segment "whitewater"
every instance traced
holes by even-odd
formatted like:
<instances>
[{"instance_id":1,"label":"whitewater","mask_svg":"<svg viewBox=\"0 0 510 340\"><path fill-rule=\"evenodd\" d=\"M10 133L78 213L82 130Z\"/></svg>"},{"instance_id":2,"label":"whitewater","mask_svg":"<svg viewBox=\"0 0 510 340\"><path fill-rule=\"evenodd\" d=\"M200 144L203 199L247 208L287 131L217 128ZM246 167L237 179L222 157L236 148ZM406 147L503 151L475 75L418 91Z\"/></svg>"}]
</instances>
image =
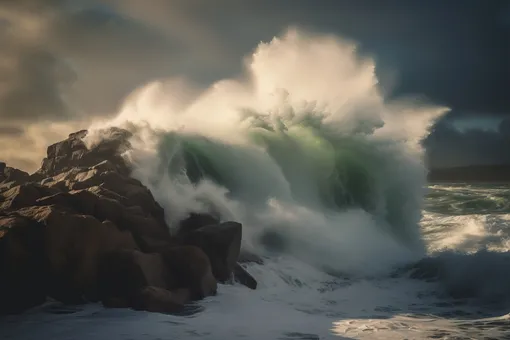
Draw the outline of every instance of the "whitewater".
<instances>
[{"instance_id":1,"label":"whitewater","mask_svg":"<svg viewBox=\"0 0 510 340\"><path fill-rule=\"evenodd\" d=\"M111 125L132 130L132 149L124 155L134 166L133 176L142 181L165 209L167 222L173 231L189 212L204 212L217 215L223 220L236 220L243 224L243 250L258 255L264 262L246 265L259 284L255 292L240 285L220 285L217 295L196 303L181 315L154 314L124 310L107 310L97 305L67 307L51 303L19 316L10 316L0 321L1 339L196 339L510 339L510 186L466 185L427 185L422 142L437 119L448 109L406 99L387 99L376 77L376 65L372 59L359 55L355 44L335 36L319 35L291 29L282 36L259 45L245 61L245 73L235 79L222 80L203 91L183 78L152 82L130 94L114 119L93 123L86 141L92 144L104 136L102 129Z\"/></svg>"}]
</instances>

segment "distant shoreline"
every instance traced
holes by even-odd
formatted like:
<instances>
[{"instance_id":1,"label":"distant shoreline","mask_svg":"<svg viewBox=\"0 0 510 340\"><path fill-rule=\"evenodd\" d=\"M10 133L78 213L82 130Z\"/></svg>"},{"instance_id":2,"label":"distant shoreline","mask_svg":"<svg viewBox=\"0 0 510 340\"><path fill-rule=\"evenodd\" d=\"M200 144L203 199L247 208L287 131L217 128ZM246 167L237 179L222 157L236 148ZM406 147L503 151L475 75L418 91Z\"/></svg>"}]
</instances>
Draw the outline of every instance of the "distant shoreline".
<instances>
[{"instance_id":1,"label":"distant shoreline","mask_svg":"<svg viewBox=\"0 0 510 340\"><path fill-rule=\"evenodd\" d=\"M495 184L499 183L506 184L510 183L510 164L506 164L502 165L478 165L458 167L430 169L428 174L427 179L430 184L436 183L440 184L449 183L479 183L483 184L486 183Z\"/></svg>"}]
</instances>

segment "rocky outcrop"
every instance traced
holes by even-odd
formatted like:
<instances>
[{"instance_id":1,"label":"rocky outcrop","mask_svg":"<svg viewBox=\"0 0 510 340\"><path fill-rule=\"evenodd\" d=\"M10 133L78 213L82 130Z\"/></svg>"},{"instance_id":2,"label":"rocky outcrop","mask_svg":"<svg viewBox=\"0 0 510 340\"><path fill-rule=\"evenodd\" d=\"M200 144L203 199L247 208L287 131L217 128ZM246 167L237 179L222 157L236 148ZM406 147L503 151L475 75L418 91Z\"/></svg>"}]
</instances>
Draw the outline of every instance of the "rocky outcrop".
<instances>
[{"instance_id":1,"label":"rocky outcrop","mask_svg":"<svg viewBox=\"0 0 510 340\"><path fill-rule=\"evenodd\" d=\"M23 171L7 166L5 162L0 162L0 186L5 189L21 184L25 183L29 180L30 176L29 174Z\"/></svg>"},{"instance_id":2,"label":"rocky outcrop","mask_svg":"<svg viewBox=\"0 0 510 340\"><path fill-rule=\"evenodd\" d=\"M47 157L43 159L42 166L36 173L36 175L47 177L53 176L75 168L84 167L91 167L105 160L110 160L115 167L116 171L127 176L129 173L129 167L122 157L121 154L130 148L129 138L133 135L129 131L116 128L112 128L102 132L102 137L88 149L83 139L89 133L85 130L70 134L68 139L51 145L47 149Z\"/></svg>"},{"instance_id":3,"label":"rocky outcrop","mask_svg":"<svg viewBox=\"0 0 510 340\"><path fill-rule=\"evenodd\" d=\"M113 128L103 132L98 141L83 141L88 132L84 130L69 135L68 139L49 146L41 168L31 175L0 162L0 313L16 313L42 303L49 297L68 304L101 301L105 307L126 307L157 312L176 312L188 302L216 294L217 282L227 282L235 275L237 281L253 289L257 283L246 270L238 264L243 226L235 222L220 222L218 218L207 214L192 214L182 221L177 235L171 235L165 220L165 212L147 188L139 181L130 177L129 165L122 155L130 146L131 133L125 130Z\"/></svg>"}]
</instances>

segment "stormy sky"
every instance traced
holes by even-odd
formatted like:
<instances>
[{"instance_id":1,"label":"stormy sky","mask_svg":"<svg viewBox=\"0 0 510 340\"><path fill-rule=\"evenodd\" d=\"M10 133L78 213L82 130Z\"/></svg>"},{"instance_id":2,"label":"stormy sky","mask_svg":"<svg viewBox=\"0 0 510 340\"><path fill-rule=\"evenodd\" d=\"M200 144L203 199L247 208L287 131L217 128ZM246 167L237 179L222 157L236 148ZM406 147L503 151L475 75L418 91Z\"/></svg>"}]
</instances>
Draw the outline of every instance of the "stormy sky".
<instances>
[{"instance_id":1,"label":"stormy sky","mask_svg":"<svg viewBox=\"0 0 510 340\"><path fill-rule=\"evenodd\" d=\"M85 127L92 118L113 115L123 98L135 89L152 80L182 75L205 87L215 80L238 75L242 70L242 60L262 41L268 41L293 26L322 33L333 33L357 42L362 53L374 58L382 85L392 97L411 95L421 96L434 103L448 106L452 111L437 123L431 136L425 141L428 162L432 167L482 163L510 163L510 1L496 0L465 0L461 1L431 0L260 0L256 1L222 0L0 0L0 157L15 166L30 170L37 168L46 146L74 130Z\"/></svg>"}]
</instances>

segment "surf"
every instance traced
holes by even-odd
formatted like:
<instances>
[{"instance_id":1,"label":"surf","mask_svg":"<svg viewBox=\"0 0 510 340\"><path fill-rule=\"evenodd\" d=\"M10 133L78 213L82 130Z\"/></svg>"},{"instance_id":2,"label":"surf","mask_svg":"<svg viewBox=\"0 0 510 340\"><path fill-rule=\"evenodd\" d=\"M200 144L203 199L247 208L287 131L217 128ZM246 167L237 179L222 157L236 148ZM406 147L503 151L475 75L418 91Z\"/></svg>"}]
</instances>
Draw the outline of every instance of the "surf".
<instances>
[{"instance_id":1,"label":"surf","mask_svg":"<svg viewBox=\"0 0 510 340\"><path fill-rule=\"evenodd\" d=\"M420 142L427 134L435 119L445 112L445 108L430 106L416 106L404 101L387 101L379 88L373 60L357 55L355 45L332 36L315 35L292 28L281 37L259 45L251 57L245 59L246 73L238 79L221 80L201 92L181 79L152 83L138 90L127 99L116 118L96 125L92 130L109 125L121 126L134 132L133 149L126 155L134 165L133 175L147 185L167 211L167 220L171 226L191 211L219 214L221 218L241 221L244 226L244 247L258 254L285 253L330 272L358 275L377 275L405 262L419 259L425 251L419 228L426 175Z\"/></svg>"}]
</instances>

